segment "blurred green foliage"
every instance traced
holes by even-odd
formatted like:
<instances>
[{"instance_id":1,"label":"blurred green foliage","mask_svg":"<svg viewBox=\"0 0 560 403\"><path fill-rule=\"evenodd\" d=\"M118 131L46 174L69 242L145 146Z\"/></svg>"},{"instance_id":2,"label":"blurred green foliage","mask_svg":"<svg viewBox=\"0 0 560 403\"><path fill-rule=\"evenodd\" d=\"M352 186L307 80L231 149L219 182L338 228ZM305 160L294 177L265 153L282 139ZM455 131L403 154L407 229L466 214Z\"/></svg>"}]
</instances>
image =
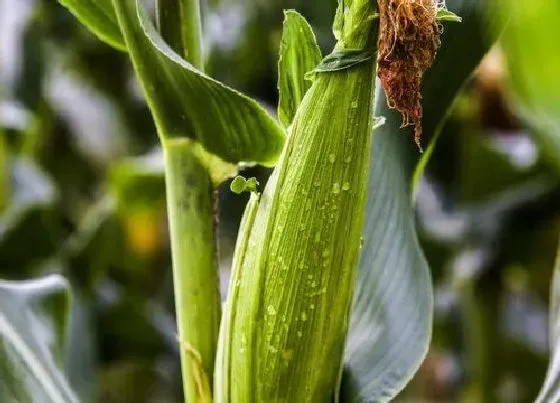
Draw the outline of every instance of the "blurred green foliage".
<instances>
[{"instance_id":1,"label":"blurred green foliage","mask_svg":"<svg viewBox=\"0 0 560 403\"><path fill-rule=\"evenodd\" d=\"M176 342L162 163L154 127L126 56L99 41L53 0L0 0L0 279L20 280L58 272L70 279L73 294L64 367L73 388L84 402L180 402L179 346ZM534 89L549 89L554 98L545 105L558 109L558 71L547 71L550 54L539 38L523 49L505 34L503 43L488 56L453 107L418 189L417 206L420 237L434 276L436 306L433 345L426 361L403 395L402 401L531 402L537 395L545 375L548 354L547 311L550 284L560 225L560 193L557 153L552 153L542 134L553 132L550 125L535 123L526 111L534 107ZM277 103L276 79L277 57L284 8L296 8L309 18L324 52L332 47L331 21L337 3L314 0L208 0L204 10L204 39L210 75L259 99L272 110ZM227 274L239 218L248 196L233 196L226 185L220 192L221 257ZM511 86L502 49L506 50L509 65L542 81L526 89L513 69ZM536 74L524 63L530 45L545 72ZM269 171L251 167L244 176L255 176L264 184ZM547 36L537 30L519 35ZM510 97L514 88L525 102ZM534 26L538 27L543 14L537 14Z\"/></svg>"}]
</instances>

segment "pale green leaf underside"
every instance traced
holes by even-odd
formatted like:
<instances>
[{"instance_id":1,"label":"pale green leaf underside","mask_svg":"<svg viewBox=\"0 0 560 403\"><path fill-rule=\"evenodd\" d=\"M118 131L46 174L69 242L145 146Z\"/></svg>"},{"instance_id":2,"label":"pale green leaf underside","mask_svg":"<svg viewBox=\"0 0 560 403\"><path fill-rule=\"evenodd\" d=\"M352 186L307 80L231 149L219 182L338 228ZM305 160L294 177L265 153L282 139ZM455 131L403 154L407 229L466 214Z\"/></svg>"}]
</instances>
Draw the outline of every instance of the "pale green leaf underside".
<instances>
[{"instance_id":1,"label":"pale green leaf underside","mask_svg":"<svg viewBox=\"0 0 560 403\"><path fill-rule=\"evenodd\" d=\"M209 152L231 163L237 163L242 161L273 165L281 152L284 142L284 134L281 128L258 103L244 95L203 74L169 48L155 29L140 1L113 0L114 7L136 71L143 87L160 135L163 139L171 137L187 137L197 141Z\"/></svg>"},{"instance_id":2,"label":"pale green leaf underside","mask_svg":"<svg viewBox=\"0 0 560 403\"><path fill-rule=\"evenodd\" d=\"M126 51L126 47L110 0L59 0L60 3L69 9L71 13L75 15L78 20L103 41L115 48L119 50Z\"/></svg>"},{"instance_id":3,"label":"pale green leaf underside","mask_svg":"<svg viewBox=\"0 0 560 403\"><path fill-rule=\"evenodd\" d=\"M78 402L58 366L61 359L67 317L69 297L67 283L61 276L52 276L37 280L17 282L0 281L0 402L34 402L41 403L62 402L67 403Z\"/></svg>"},{"instance_id":4,"label":"pale green leaf underside","mask_svg":"<svg viewBox=\"0 0 560 403\"><path fill-rule=\"evenodd\" d=\"M411 132L400 129L401 119L395 111L388 109L385 97L380 95L376 101L376 116L386 116L386 123L375 131L372 147L368 202L356 293L347 348L341 398L342 402L386 402L396 397L416 372L427 352L431 335L433 299L429 268L417 240L412 199L412 179L419 157ZM433 135L460 89L491 45L485 38L485 21L481 12L486 2L479 0L447 0L448 7L464 18L462 24L451 24L446 27L437 61L424 79L424 112L423 129L426 136Z\"/></svg>"},{"instance_id":5,"label":"pale green leaf underside","mask_svg":"<svg viewBox=\"0 0 560 403\"><path fill-rule=\"evenodd\" d=\"M366 220L352 320L347 346L345 376L343 382L343 402L384 402L393 399L415 372L427 351L431 333L433 302L431 280L428 266L417 239L410 193L410 173L406 161L409 157L407 149L412 140L397 132L400 125L400 118L387 110L385 98L380 90L377 100L376 114L384 113L388 116L386 124L377 129L374 135L371 161L369 187L370 191L366 212Z\"/></svg>"},{"instance_id":6,"label":"pale green leaf underside","mask_svg":"<svg viewBox=\"0 0 560 403\"><path fill-rule=\"evenodd\" d=\"M311 28L303 16L292 10L287 10L285 14L282 37L280 48L279 71L278 87L279 91L279 100L278 113L279 119L285 128L290 125L305 94L313 83L305 79L305 75L316 67L321 61L321 52Z\"/></svg>"},{"instance_id":7,"label":"pale green leaf underside","mask_svg":"<svg viewBox=\"0 0 560 403\"><path fill-rule=\"evenodd\" d=\"M552 348L551 358L545 381L540 393L536 401L538 403L543 403L556 402L560 401L560 246L559 244L557 260L554 271L554 276L552 284L552 289L550 315L550 341Z\"/></svg>"}]
</instances>

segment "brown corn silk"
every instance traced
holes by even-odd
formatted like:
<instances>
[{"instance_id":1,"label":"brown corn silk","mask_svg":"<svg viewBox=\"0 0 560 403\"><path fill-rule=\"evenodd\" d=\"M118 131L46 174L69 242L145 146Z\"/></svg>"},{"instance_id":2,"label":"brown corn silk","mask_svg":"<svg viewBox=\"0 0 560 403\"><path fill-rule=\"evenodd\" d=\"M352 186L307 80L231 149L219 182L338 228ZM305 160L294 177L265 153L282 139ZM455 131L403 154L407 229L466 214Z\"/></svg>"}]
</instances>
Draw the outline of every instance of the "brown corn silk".
<instances>
[{"instance_id":1,"label":"brown corn silk","mask_svg":"<svg viewBox=\"0 0 560 403\"><path fill-rule=\"evenodd\" d=\"M437 50L440 45L441 28L437 22L436 17L438 9L443 6L440 0L378 0L380 19L380 33L378 47L378 76L385 91L389 107L398 110L403 116L402 128L411 125L415 126L415 142L421 151L422 119L421 86L423 75L433 64Z\"/></svg>"}]
</instances>

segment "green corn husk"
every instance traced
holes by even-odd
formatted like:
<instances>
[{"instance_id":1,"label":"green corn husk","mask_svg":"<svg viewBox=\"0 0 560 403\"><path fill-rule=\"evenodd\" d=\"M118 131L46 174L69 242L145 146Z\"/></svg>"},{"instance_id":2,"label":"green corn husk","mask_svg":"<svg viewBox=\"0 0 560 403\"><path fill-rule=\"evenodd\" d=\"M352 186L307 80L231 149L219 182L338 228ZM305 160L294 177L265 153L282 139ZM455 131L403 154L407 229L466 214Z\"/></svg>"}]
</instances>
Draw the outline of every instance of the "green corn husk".
<instances>
[{"instance_id":1,"label":"green corn husk","mask_svg":"<svg viewBox=\"0 0 560 403\"><path fill-rule=\"evenodd\" d=\"M375 87L375 57L345 69L317 73L313 84L298 109L284 153L260 200L254 194L245 213L234 260L233 275L220 337L215 390L216 402L331 402L339 383L363 227L371 138L374 124L373 107ZM377 35L374 0L346 0L341 2L335 23L338 44L335 50L339 55L348 50L375 50Z\"/></svg>"}]
</instances>

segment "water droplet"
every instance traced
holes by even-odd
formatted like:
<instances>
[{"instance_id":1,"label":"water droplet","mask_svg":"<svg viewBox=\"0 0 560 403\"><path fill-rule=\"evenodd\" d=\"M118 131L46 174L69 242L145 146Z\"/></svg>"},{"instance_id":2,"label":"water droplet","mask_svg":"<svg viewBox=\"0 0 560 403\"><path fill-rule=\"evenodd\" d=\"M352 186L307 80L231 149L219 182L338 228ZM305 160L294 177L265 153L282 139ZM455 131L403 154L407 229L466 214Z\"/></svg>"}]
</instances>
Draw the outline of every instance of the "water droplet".
<instances>
[{"instance_id":1,"label":"water droplet","mask_svg":"<svg viewBox=\"0 0 560 403\"><path fill-rule=\"evenodd\" d=\"M297 334L298 335L296 336L301 338L302 336L302 332L301 331L297 331L296 335Z\"/></svg>"},{"instance_id":2,"label":"water droplet","mask_svg":"<svg viewBox=\"0 0 560 403\"><path fill-rule=\"evenodd\" d=\"M301 319L304 323L307 319L307 316L305 312L304 311L301 315Z\"/></svg>"},{"instance_id":3,"label":"water droplet","mask_svg":"<svg viewBox=\"0 0 560 403\"><path fill-rule=\"evenodd\" d=\"M340 184L337 182L333 184L332 192L335 194L339 194L340 192Z\"/></svg>"},{"instance_id":4,"label":"water droplet","mask_svg":"<svg viewBox=\"0 0 560 403\"><path fill-rule=\"evenodd\" d=\"M344 182L343 187L342 185L342 190L345 191L349 191L351 187L349 182Z\"/></svg>"},{"instance_id":5,"label":"water droplet","mask_svg":"<svg viewBox=\"0 0 560 403\"><path fill-rule=\"evenodd\" d=\"M267 313L272 316L276 315L276 310L272 305L268 305L267 309Z\"/></svg>"},{"instance_id":6,"label":"water droplet","mask_svg":"<svg viewBox=\"0 0 560 403\"><path fill-rule=\"evenodd\" d=\"M359 101L356 100L352 101L351 106L352 109L357 109L358 107L358 102Z\"/></svg>"},{"instance_id":7,"label":"water droplet","mask_svg":"<svg viewBox=\"0 0 560 403\"><path fill-rule=\"evenodd\" d=\"M318 230L315 234L314 241L318 243L319 241L320 243L321 237L321 232L319 231Z\"/></svg>"},{"instance_id":8,"label":"water droplet","mask_svg":"<svg viewBox=\"0 0 560 403\"><path fill-rule=\"evenodd\" d=\"M292 359L293 355L293 350L285 350L282 352L282 356L284 360L288 361Z\"/></svg>"},{"instance_id":9,"label":"water droplet","mask_svg":"<svg viewBox=\"0 0 560 403\"><path fill-rule=\"evenodd\" d=\"M330 163L334 163L336 159L336 155L333 153L331 153L328 158Z\"/></svg>"},{"instance_id":10,"label":"water droplet","mask_svg":"<svg viewBox=\"0 0 560 403\"><path fill-rule=\"evenodd\" d=\"M352 156L350 155L345 158L345 163L350 163L352 160Z\"/></svg>"},{"instance_id":11,"label":"water droplet","mask_svg":"<svg viewBox=\"0 0 560 403\"><path fill-rule=\"evenodd\" d=\"M311 304L310 307L311 310L314 310L315 309L315 305L313 304Z\"/></svg>"}]
</instances>

